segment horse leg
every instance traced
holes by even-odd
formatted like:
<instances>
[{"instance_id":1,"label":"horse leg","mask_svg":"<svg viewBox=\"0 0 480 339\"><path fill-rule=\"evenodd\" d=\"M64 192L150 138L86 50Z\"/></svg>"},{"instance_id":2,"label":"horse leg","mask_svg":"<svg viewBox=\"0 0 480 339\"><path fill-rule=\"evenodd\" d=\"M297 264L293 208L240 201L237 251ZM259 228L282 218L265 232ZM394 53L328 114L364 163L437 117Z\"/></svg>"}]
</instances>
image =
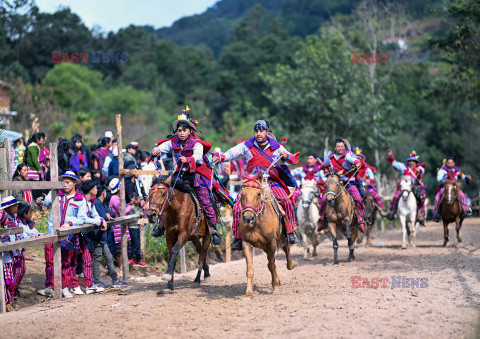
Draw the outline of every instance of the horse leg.
<instances>
[{"instance_id":1,"label":"horse leg","mask_svg":"<svg viewBox=\"0 0 480 339\"><path fill-rule=\"evenodd\" d=\"M312 256L317 256L317 247L319 244L318 236L319 237L317 230L316 232L316 225L313 225L313 237L312 241L313 249Z\"/></svg>"},{"instance_id":2,"label":"horse leg","mask_svg":"<svg viewBox=\"0 0 480 339\"><path fill-rule=\"evenodd\" d=\"M304 225L299 226L298 228L302 238L302 244L304 251L304 259L308 258L308 254L309 250L308 245L306 231Z\"/></svg>"},{"instance_id":3,"label":"horse leg","mask_svg":"<svg viewBox=\"0 0 480 339\"><path fill-rule=\"evenodd\" d=\"M283 244L283 249L285 253L287 262L287 268L288 270L292 270L295 266L295 264L292 259L290 253L290 244L287 239L283 234L280 239L280 240L284 245Z\"/></svg>"},{"instance_id":4,"label":"horse leg","mask_svg":"<svg viewBox=\"0 0 480 339\"><path fill-rule=\"evenodd\" d=\"M449 240L448 221L447 223L444 219L443 217L442 219L444 227L444 240L443 247L447 247L446 246Z\"/></svg>"},{"instance_id":5,"label":"horse leg","mask_svg":"<svg viewBox=\"0 0 480 339\"><path fill-rule=\"evenodd\" d=\"M403 238L402 245L402 249L406 249L407 247L407 233L406 216L401 215L403 216L400 216L400 219L402 227Z\"/></svg>"},{"instance_id":6,"label":"horse leg","mask_svg":"<svg viewBox=\"0 0 480 339\"><path fill-rule=\"evenodd\" d=\"M370 247L370 236L371 228L371 224L368 222L366 226L367 226L366 229L366 242L365 247Z\"/></svg>"},{"instance_id":7,"label":"horse leg","mask_svg":"<svg viewBox=\"0 0 480 339\"><path fill-rule=\"evenodd\" d=\"M279 291L280 279L278 278L275 261L276 244L275 240L273 243L264 250L267 255L268 261L268 268L271 274L272 278L272 283L273 291L274 293Z\"/></svg>"},{"instance_id":8,"label":"horse leg","mask_svg":"<svg viewBox=\"0 0 480 339\"><path fill-rule=\"evenodd\" d=\"M201 274L204 266L205 260L202 245L199 239L194 237L191 240L195 247L197 252L199 253L198 268L197 274L195 280L194 278L194 283L196 283L200 284L201 280Z\"/></svg>"},{"instance_id":9,"label":"horse leg","mask_svg":"<svg viewBox=\"0 0 480 339\"><path fill-rule=\"evenodd\" d=\"M247 268L246 274L247 276L247 288L245 296L249 297L253 297L253 279L254 275L253 260L253 246L250 244L244 241L242 241L243 248L243 252L246 260Z\"/></svg>"},{"instance_id":10,"label":"horse leg","mask_svg":"<svg viewBox=\"0 0 480 339\"><path fill-rule=\"evenodd\" d=\"M460 216L457 215L455 222L456 222L456 226L457 238L458 243L461 243L462 241L461 228L462 224Z\"/></svg>"},{"instance_id":11,"label":"horse leg","mask_svg":"<svg viewBox=\"0 0 480 339\"><path fill-rule=\"evenodd\" d=\"M354 252L354 244L352 240L352 231L350 226L350 222L348 218L347 218L343 220L343 223L346 231L348 244L349 250L349 255L347 261L350 262L350 261L355 259L353 252Z\"/></svg>"},{"instance_id":12,"label":"horse leg","mask_svg":"<svg viewBox=\"0 0 480 339\"><path fill-rule=\"evenodd\" d=\"M184 243L184 239L186 238L187 234L186 232L179 234L178 238L175 244L171 249L170 253L171 253L170 259L167 268L167 270L162 277L163 280L168 281L168 287L172 290L173 290L173 286L174 272L176 264L176 258L178 255L180 251L180 245Z\"/></svg>"},{"instance_id":13,"label":"horse leg","mask_svg":"<svg viewBox=\"0 0 480 339\"><path fill-rule=\"evenodd\" d=\"M330 230L333 245L334 253L334 260L333 265L338 265L338 258L337 254L338 250L338 245L336 233L336 227L335 223L330 223L329 221L329 232Z\"/></svg>"}]
</instances>

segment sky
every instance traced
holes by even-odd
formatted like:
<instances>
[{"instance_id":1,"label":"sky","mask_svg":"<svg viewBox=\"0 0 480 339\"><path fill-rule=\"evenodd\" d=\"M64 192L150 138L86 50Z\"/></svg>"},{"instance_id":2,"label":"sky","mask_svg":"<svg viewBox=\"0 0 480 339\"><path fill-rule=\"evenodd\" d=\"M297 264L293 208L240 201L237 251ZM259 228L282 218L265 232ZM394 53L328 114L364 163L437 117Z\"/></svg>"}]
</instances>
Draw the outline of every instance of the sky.
<instances>
[{"instance_id":1,"label":"sky","mask_svg":"<svg viewBox=\"0 0 480 339\"><path fill-rule=\"evenodd\" d=\"M185 16L202 13L219 0L100 0L66 0L62 1L54 0L37 0L35 1L41 12L53 13L61 6L66 7L70 7L72 11L78 14L87 27L91 28L95 25L99 25L103 31L118 31L118 29L126 27L131 24L138 25L150 25L156 28L170 26L175 21Z\"/></svg>"}]
</instances>

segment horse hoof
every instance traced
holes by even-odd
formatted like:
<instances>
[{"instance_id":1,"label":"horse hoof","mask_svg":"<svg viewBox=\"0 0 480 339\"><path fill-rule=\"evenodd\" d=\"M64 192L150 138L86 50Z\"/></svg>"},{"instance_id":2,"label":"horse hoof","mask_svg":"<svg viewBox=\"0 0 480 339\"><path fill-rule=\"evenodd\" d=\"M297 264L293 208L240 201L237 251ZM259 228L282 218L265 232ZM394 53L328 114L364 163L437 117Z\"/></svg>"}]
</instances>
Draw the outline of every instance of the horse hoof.
<instances>
[{"instance_id":1,"label":"horse hoof","mask_svg":"<svg viewBox=\"0 0 480 339\"><path fill-rule=\"evenodd\" d=\"M412 243L411 246L412 248L416 248L416 244Z\"/></svg>"},{"instance_id":2,"label":"horse hoof","mask_svg":"<svg viewBox=\"0 0 480 339\"><path fill-rule=\"evenodd\" d=\"M338 260L336 263L335 261L332 265L332 266L337 267L339 266Z\"/></svg>"},{"instance_id":3,"label":"horse hoof","mask_svg":"<svg viewBox=\"0 0 480 339\"><path fill-rule=\"evenodd\" d=\"M244 297L253 298L253 292L247 292Z\"/></svg>"},{"instance_id":4,"label":"horse hoof","mask_svg":"<svg viewBox=\"0 0 480 339\"><path fill-rule=\"evenodd\" d=\"M273 288L273 293L278 293L280 290L278 286L277 286Z\"/></svg>"},{"instance_id":5,"label":"horse hoof","mask_svg":"<svg viewBox=\"0 0 480 339\"><path fill-rule=\"evenodd\" d=\"M296 263L292 261L293 262L287 263L287 269L290 270L291 270L296 267Z\"/></svg>"},{"instance_id":6,"label":"horse hoof","mask_svg":"<svg viewBox=\"0 0 480 339\"><path fill-rule=\"evenodd\" d=\"M199 286L201 282L200 278L196 278L193 282L198 284Z\"/></svg>"},{"instance_id":7,"label":"horse hoof","mask_svg":"<svg viewBox=\"0 0 480 339\"><path fill-rule=\"evenodd\" d=\"M448 240L444 240L443 245L443 247L447 247L446 246L448 242Z\"/></svg>"},{"instance_id":8,"label":"horse hoof","mask_svg":"<svg viewBox=\"0 0 480 339\"><path fill-rule=\"evenodd\" d=\"M162 278L161 279L165 281L171 282L170 281L172 280L173 276L172 274L166 273L162 276Z\"/></svg>"},{"instance_id":9,"label":"horse hoof","mask_svg":"<svg viewBox=\"0 0 480 339\"><path fill-rule=\"evenodd\" d=\"M462 238L460 237L461 238L457 238L457 240L460 244L462 242Z\"/></svg>"},{"instance_id":10,"label":"horse hoof","mask_svg":"<svg viewBox=\"0 0 480 339\"><path fill-rule=\"evenodd\" d=\"M318 256L318 255L316 252L311 255L314 257Z\"/></svg>"},{"instance_id":11,"label":"horse hoof","mask_svg":"<svg viewBox=\"0 0 480 339\"><path fill-rule=\"evenodd\" d=\"M209 273L205 273L204 275L204 279L206 279L210 277L211 275Z\"/></svg>"}]
</instances>

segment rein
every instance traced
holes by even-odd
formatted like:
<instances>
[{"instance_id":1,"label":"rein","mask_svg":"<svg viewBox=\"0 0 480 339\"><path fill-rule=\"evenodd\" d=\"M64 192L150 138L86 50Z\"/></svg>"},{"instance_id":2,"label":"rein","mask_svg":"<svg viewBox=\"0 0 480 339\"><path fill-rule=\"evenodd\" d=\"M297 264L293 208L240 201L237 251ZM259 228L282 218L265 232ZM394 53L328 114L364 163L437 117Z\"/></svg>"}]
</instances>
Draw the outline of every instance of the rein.
<instances>
[{"instance_id":1,"label":"rein","mask_svg":"<svg viewBox=\"0 0 480 339\"><path fill-rule=\"evenodd\" d=\"M259 206L255 207L251 205L247 205L245 206L241 205L241 215L248 211L252 212L255 216L255 220L261 213L265 205L263 198L263 193L262 195L261 204L260 202ZM245 188L255 189L256 190L260 190L261 192L261 186L255 181L246 181L242 186L242 190Z\"/></svg>"},{"instance_id":2,"label":"rein","mask_svg":"<svg viewBox=\"0 0 480 339\"><path fill-rule=\"evenodd\" d=\"M337 187L340 186L342 187L338 193L332 190L326 190L326 196L330 194L334 196L334 200L336 200L339 195L340 197L340 195L345 188L355 176L356 174L359 170L357 167L354 173L343 185L339 183L336 183ZM350 173L353 169L345 173L346 174Z\"/></svg>"}]
</instances>

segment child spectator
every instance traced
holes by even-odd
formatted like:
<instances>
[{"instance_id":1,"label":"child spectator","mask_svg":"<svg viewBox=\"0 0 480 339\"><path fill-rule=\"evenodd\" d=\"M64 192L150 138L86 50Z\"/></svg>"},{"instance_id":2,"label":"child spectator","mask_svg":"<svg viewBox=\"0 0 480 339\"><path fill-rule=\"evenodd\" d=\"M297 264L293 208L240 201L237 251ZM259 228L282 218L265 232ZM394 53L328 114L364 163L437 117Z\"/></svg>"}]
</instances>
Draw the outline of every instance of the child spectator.
<instances>
[{"instance_id":1,"label":"child spectator","mask_svg":"<svg viewBox=\"0 0 480 339\"><path fill-rule=\"evenodd\" d=\"M14 301L15 290L17 286L15 276L15 265L18 261L17 257L19 252L16 250L12 250L14 251L2 252L2 257L4 265L4 277L0 277L1 279L5 278L6 300L6 306L7 312L17 311L19 307ZM9 196L2 200L0 205L0 209L4 210L6 218L5 222L6 222L5 228L18 227L19 222L17 217L18 203L16 199L13 196ZM13 242L18 239L17 235L2 235L0 239L1 243L9 242Z\"/></svg>"},{"instance_id":2,"label":"child spectator","mask_svg":"<svg viewBox=\"0 0 480 339\"><path fill-rule=\"evenodd\" d=\"M74 172L78 173L82 169L87 169L89 164L88 163L89 159L87 149L83 144L82 137L78 134L72 137L71 144L72 147L71 152L72 156L71 156L69 164L69 169Z\"/></svg>"},{"instance_id":3,"label":"child spectator","mask_svg":"<svg viewBox=\"0 0 480 339\"><path fill-rule=\"evenodd\" d=\"M110 182L109 187L112 195L111 196L109 204L109 208L114 212L116 218L120 217L121 211L121 203L119 195L119 186L120 182L118 178L113 178ZM123 268L121 252L121 225L113 225L114 240L116 249L117 259L117 266L121 269ZM129 204L126 204L126 214L130 214L131 207ZM131 241L128 229L127 228L127 239Z\"/></svg>"},{"instance_id":4,"label":"child spectator","mask_svg":"<svg viewBox=\"0 0 480 339\"><path fill-rule=\"evenodd\" d=\"M78 173L79 177L82 182L88 180L92 180L92 177L90 172L86 169L81 169Z\"/></svg>"},{"instance_id":5,"label":"child spectator","mask_svg":"<svg viewBox=\"0 0 480 339\"><path fill-rule=\"evenodd\" d=\"M38 197L34 203L32 191L28 189L24 190L16 190L12 191L12 195L18 202L22 204L26 204L30 205L33 210L35 204L40 205L43 203L43 197ZM28 174L28 166L25 164L19 164L16 169L12 181L26 181Z\"/></svg>"},{"instance_id":6,"label":"child spectator","mask_svg":"<svg viewBox=\"0 0 480 339\"><path fill-rule=\"evenodd\" d=\"M129 263L134 266L138 266L147 267L149 266L142 260L142 255L140 247L141 243L140 234L140 225L138 224L128 226L131 239L131 245L130 258ZM136 194L132 197L131 202L132 206L131 211L132 214L138 214L142 215L144 210L140 206L140 198Z\"/></svg>"},{"instance_id":7,"label":"child spectator","mask_svg":"<svg viewBox=\"0 0 480 339\"><path fill-rule=\"evenodd\" d=\"M100 230L89 231L88 236L93 240L93 281L96 286L101 286L100 268L102 256L105 256L108 270L112 280L112 287L118 287L121 285L116 272L113 257L107 245L107 232ZM106 186L100 184L97 188L97 193L94 205L97 212L100 216L106 220L113 220L115 216L114 212L110 210L105 200L107 195ZM107 227L107 231L111 231L111 227Z\"/></svg>"}]
</instances>

